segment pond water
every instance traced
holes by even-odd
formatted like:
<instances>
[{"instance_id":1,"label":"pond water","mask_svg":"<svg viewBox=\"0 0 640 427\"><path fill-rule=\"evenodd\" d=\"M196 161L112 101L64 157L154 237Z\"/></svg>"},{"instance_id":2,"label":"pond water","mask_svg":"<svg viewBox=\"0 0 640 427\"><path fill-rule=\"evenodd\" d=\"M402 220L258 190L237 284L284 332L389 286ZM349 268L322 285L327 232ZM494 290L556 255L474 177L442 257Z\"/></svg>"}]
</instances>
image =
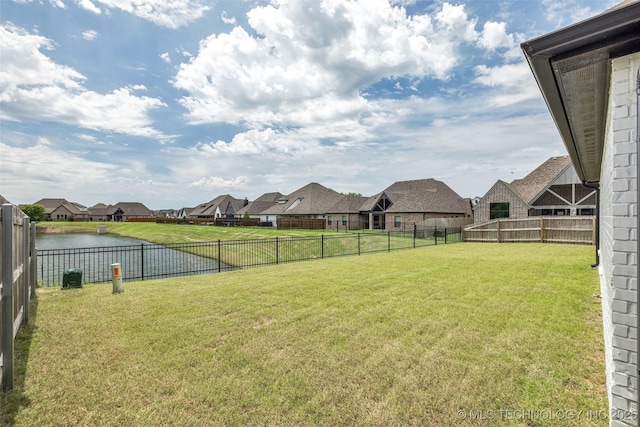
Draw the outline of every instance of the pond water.
<instances>
[{"instance_id":1,"label":"pond water","mask_svg":"<svg viewBox=\"0 0 640 427\"><path fill-rule=\"evenodd\" d=\"M159 245L133 238L109 235L70 233L72 234L42 234L36 236L36 248L38 252L38 282L45 286L61 285L64 281L65 269L82 269L82 283L95 283L112 281L111 264L120 263L123 281L152 279L210 273L231 269L231 267L218 262L215 255L218 253L217 242L205 242L182 244ZM205 256L194 255L193 250Z\"/></svg>"}]
</instances>

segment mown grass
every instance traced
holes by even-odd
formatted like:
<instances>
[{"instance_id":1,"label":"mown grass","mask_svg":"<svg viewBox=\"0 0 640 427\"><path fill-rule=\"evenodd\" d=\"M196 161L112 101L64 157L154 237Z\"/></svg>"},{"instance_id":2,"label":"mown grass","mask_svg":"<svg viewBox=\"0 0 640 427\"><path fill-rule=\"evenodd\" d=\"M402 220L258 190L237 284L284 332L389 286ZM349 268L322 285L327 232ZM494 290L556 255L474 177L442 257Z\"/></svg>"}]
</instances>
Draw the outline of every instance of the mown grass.
<instances>
[{"instance_id":1,"label":"mown grass","mask_svg":"<svg viewBox=\"0 0 640 427\"><path fill-rule=\"evenodd\" d=\"M2 423L20 426L42 425L273 425L426 426L514 424L532 426L558 426L558 420L540 417L501 419L501 411L584 411L581 417L561 421L563 425L607 425L607 417L586 417L588 413L607 414L601 319L597 273L590 268L594 248L587 246L526 244L465 244L460 244L306 262L187 278L125 283L125 294L112 295L110 285L88 285L78 290L38 289L35 320L18 334L17 390L2 394ZM459 417L482 409L492 420Z\"/></svg>"},{"instance_id":2,"label":"mown grass","mask_svg":"<svg viewBox=\"0 0 640 427\"><path fill-rule=\"evenodd\" d=\"M39 222L37 226L37 233L53 232L74 233L96 233L98 226L106 226L108 233L141 239L160 244L219 240L233 240L258 239L276 237L294 237L317 236L323 233L337 233L331 230L286 230L282 231L271 228L261 227L227 227L192 225L122 222Z\"/></svg>"}]
</instances>

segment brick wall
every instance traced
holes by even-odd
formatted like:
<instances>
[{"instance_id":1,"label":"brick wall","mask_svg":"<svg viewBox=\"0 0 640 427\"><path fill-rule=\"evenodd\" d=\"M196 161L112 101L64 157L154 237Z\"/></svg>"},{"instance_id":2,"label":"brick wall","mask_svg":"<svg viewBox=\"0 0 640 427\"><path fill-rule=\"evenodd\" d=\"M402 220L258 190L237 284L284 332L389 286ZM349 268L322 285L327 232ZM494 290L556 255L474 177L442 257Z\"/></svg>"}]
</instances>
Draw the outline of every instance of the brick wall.
<instances>
[{"instance_id":1,"label":"brick wall","mask_svg":"<svg viewBox=\"0 0 640 427\"><path fill-rule=\"evenodd\" d=\"M637 266L637 190L636 167L637 162L636 131L636 97L635 84L637 71L640 66L640 53L613 60L609 105L608 127L606 136L601 175L601 226L600 271L608 397L613 416L619 411L631 411L637 413ZM616 420L612 417L610 424L614 426L636 426L638 422L631 417Z\"/></svg>"}]
</instances>

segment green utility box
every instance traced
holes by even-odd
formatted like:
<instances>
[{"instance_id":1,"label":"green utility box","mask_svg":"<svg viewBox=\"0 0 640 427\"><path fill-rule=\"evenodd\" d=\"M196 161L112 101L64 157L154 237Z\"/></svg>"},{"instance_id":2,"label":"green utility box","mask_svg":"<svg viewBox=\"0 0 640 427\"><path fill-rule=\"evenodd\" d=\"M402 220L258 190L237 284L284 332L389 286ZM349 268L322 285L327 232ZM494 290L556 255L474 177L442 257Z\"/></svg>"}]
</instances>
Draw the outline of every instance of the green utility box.
<instances>
[{"instance_id":1,"label":"green utility box","mask_svg":"<svg viewBox=\"0 0 640 427\"><path fill-rule=\"evenodd\" d=\"M74 268L72 269L65 269L63 273L63 280L62 289L77 288L82 288L82 269L78 268Z\"/></svg>"}]
</instances>

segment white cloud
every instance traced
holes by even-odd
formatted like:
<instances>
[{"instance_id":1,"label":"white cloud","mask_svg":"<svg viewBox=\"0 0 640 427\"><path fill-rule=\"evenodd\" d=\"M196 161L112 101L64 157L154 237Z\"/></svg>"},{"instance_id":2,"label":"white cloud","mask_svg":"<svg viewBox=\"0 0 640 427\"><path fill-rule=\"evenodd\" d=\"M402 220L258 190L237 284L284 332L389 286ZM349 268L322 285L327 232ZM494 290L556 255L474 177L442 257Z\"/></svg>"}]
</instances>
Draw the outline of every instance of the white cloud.
<instances>
[{"instance_id":1,"label":"white cloud","mask_svg":"<svg viewBox=\"0 0 640 427\"><path fill-rule=\"evenodd\" d=\"M254 37L242 28L236 27L228 33L214 34L201 41L198 55L182 65L174 80L174 86L190 93L181 100L193 123L221 122L298 123L313 117L326 118L330 109L338 116L345 109L353 113L367 109L367 103L358 95L359 91L382 79L403 76L447 80L456 65L461 45L472 42L478 37L474 30L475 20L468 17L463 7L444 3L437 13L408 16L403 8L390 6L386 1L334 2L302 2L282 0L266 6L255 8L248 12L248 22L260 37Z\"/></svg>"},{"instance_id":2,"label":"white cloud","mask_svg":"<svg viewBox=\"0 0 640 427\"><path fill-rule=\"evenodd\" d=\"M557 28L563 27L586 19L603 12L621 1L618 0L606 0L598 2L593 2L594 8L587 6L582 2L578 0L543 0L544 9L546 12L546 19Z\"/></svg>"},{"instance_id":3,"label":"white cloud","mask_svg":"<svg viewBox=\"0 0 640 427\"><path fill-rule=\"evenodd\" d=\"M221 190L240 187L246 185L250 180L247 176L239 176L231 179L227 179L220 177L210 176L191 183L188 185L191 187L210 188L218 190Z\"/></svg>"},{"instance_id":4,"label":"white cloud","mask_svg":"<svg viewBox=\"0 0 640 427\"><path fill-rule=\"evenodd\" d=\"M94 39L96 38L98 34L96 31L93 30L83 31L82 35L84 39L89 41Z\"/></svg>"},{"instance_id":5,"label":"white cloud","mask_svg":"<svg viewBox=\"0 0 640 427\"><path fill-rule=\"evenodd\" d=\"M111 9L119 9L149 21L157 25L173 29L188 25L200 18L211 8L211 2L208 0L92 0L102 6ZM96 9L100 10L88 0L77 0L81 6L88 9L92 6Z\"/></svg>"},{"instance_id":6,"label":"white cloud","mask_svg":"<svg viewBox=\"0 0 640 427\"><path fill-rule=\"evenodd\" d=\"M479 42L480 46L490 50L496 50L500 48L512 48L515 43L512 35L507 34L506 29L506 24L503 22L486 22L480 35Z\"/></svg>"},{"instance_id":7,"label":"white cloud","mask_svg":"<svg viewBox=\"0 0 640 427\"><path fill-rule=\"evenodd\" d=\"M226 11L223 11L221 15L221 20L226 24L228 24L235 25L237 22L235 17L228 18Z\"/></svg>"},{"instance_id":8,"label":"white cloud","mask_svg":"<svg viewBox=\"0 0 640 427\"><path fill-rule=\"evenodd\" d=\"M162 60L169 64L171 64L171 61L170 56L168 52L165 52L161 54L160 57Z\"/></svg>"},{"instance_id":9,"label":"white cloud","mask_svg":"<svg viewBox=\"0 0 640 427\"><path fill-rule=\"evenodd\" d=\"M0 67L0 99L5 100L7 90L23 85L51 85L60 86L70 89L78 89L85 78L83 75L68 67L56 64L39 50L51 50L55 47L50 40L41 36L27 33L24 29L16 27L10 24L0 25L0 56L2 60Z\"/></svg>"},{"instance_id":10,"label":"white cloud","mask_svg":"<svg viewBox=\"0 0 640 427\"><path fill-rule=\"evenodd\" d=\"M79 7L95 14L100 14L102 13L100 9L90 0L76 0L77 3Z\"/></svg>"},{"instance_id":11,"label":"white cloud","mask_svg":"<svg viewBox=\"0 0 640 427\"><path fill-rule=\"evenodd\" d=\"M36 121L49 121L69 124L91 129L116 132L140 136L163 138L162 134L151 126L150 111L167 105L156 98L133 96L132 91L146 89L141 85L132 85L126 88L115 89L111 93L101 94L84 89L82 85L85 77L71 68L54 63L51 59L43 54L39 49L50 49L54 46L51 41L41 36L29 34L22 29L8 25L0 27L0 55L3 59L0 71L0 118L7 120L31 122Z\"/></svg>"}]
</instances>

